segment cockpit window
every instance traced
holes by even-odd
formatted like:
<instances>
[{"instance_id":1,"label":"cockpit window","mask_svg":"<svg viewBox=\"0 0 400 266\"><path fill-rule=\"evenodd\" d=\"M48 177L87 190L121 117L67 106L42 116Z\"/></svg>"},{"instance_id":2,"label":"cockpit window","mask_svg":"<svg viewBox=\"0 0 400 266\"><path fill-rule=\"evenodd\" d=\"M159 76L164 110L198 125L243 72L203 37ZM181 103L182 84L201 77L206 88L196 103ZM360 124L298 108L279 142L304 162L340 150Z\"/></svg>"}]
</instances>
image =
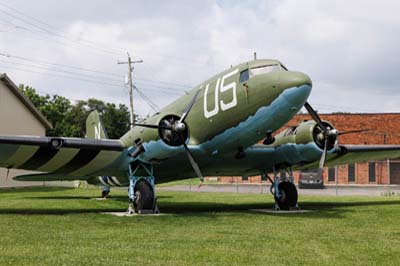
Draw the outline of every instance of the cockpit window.
<instances>
[{"instance_id":1,"label":"cockpit window","mask_svg":"<svg viewBox=\"0 0 400 266\"><path fill-rule=\"evenodd\" d=\"M244 82L248 81L249 77L249 70L247 69L243 71L240 73L240 83L244 83Z\"/></svg>"},{"instance_id":2,"label":"cockpit window","mask_svg":"<svg viewBox=\"0 0 400 266\"><path fill-rule=\"evenodd\" d=\"M255 76L257 75L270 73L274 72L281 71L281 69L280 65L276 64L275 65L271 65L258 67L252 68L250 71L250 76Z\"/></svg>"},{"instance_id":3,"label":"cockpit window","mask_svg":"<svg viewBox=\"0 0 400 266\"><path fill-rule=\"evenodd\" d=\"M288 69L282 64L280 64L282 70L284 71L288 71Z\"/></svg>"}]
</instances>

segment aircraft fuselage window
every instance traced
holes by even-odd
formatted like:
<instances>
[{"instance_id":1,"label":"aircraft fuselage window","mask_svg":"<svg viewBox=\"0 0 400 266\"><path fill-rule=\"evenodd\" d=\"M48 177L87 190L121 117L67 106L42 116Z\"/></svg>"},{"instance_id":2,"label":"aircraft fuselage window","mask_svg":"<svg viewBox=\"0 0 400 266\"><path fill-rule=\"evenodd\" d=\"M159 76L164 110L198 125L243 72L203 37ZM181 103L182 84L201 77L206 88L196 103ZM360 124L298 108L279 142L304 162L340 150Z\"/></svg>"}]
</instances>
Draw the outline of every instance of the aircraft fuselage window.
<instances>
[{"instance_id":1,"label":"aircraft fuselage window","mask_svg":"<svg viewBox=\"0 0 400 266\"><path fill-rule=\"evenodd\" d=\"M249 70L247 69L243 71L240 73L240 83L244 83L244 82L248 81L249 77Z\"/></svg>"},{"instance_id":2,"label":"aircraft fuselage window","mask_svg":"<svg viewBox=\"0 0 400 266\"><path fill-rule=\"evenodd\" d=\"M250 74L251 78L253 76L270 73L274 72L281 71L281 67L277 64L276 65L272 65L264 66L253 68L250 70Z\"/></svg>"}]
</instances>

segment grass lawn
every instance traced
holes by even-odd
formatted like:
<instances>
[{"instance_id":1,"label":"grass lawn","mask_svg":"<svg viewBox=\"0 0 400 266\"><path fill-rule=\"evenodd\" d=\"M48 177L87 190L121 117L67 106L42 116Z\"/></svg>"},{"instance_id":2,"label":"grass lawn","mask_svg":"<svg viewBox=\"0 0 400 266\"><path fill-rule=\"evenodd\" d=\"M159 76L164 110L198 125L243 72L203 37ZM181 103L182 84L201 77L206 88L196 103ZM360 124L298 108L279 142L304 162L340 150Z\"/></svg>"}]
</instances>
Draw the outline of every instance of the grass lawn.
<instances>
[{"instance_id":1,"label":"grass lawn","mask_svg":"<svg viewBox=\"0 0 400 266\"><path fill-rule=\"evenodd\" d=\"M158 206L164 215L153 216L117 217L99 213L103 211L121 211L127 208L126 190L113 190L113 199L104 201L92 200L100 193L97 189L30 188L13 190L0 190L0 265L184 265L390 265L400 265L400 197L300 197L301 205L304 209L316 209L312 212L299 214L271 214L248 212L248 208L271 208L272 200L270 196L254 194L242 194L159 192Z\"/></svg>"}]
</instances>

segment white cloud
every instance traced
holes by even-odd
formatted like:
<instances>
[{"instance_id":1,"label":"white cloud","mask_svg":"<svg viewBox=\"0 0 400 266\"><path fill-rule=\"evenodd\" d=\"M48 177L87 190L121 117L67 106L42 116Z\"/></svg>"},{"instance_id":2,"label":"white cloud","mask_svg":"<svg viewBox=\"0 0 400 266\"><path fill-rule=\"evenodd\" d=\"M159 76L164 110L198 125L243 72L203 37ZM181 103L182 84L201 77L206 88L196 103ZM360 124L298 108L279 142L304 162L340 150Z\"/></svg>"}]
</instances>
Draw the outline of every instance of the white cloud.
<instances>
[{"instance_id":1,"label":"white cloud","mask_svg":"<svg viewBox=\"0 0 400 266\"><path fill-rule=\"evenodd\" d=\"M292 0L276 1L242 1L238 2L224 1L167 1L150 2L136 1L122 1L117 4L112 1L85 1L79 3L79 9L75 2L42 0L33 3L17 0L8 4L65 32L74 40L91 40L96 48L61 39L54 41L53 37L29 32L19 29L4 33L0 32L0 44L4 51L18 55L125 75L126 66L116 64L117 60L125 60L125 51L129 50L136 58L143 58L145 62L135 66L134 78L162 80L174 83L196 85L230 65L251 59L253 51L257 51L258 57L280 59L291 69L300 70L310 75L314 83L311 101L332 111L346 108L350 111L364 110L379 111L400 111L396 104L400 94L398 90L400 83L397 72L400 67L398 44L400 40L400 18L397 14L400 4L395 1L328 1L306 0L301 2ZM7 69L14 81L33 85L40 91L62 94L73 99L95 97L110 101L128 103L126 89L52 77L48 75L40 75ZM147 87L142 83L141 88L157 103L162 106L176 98L175 94L155 93L153 88ZM142 115L146 115L151 109L138 98L135 102ZM0 12L0 19L11 20L5 14ZM109 51L101 52L102 47Z\"/></svg>"}]
</instances>

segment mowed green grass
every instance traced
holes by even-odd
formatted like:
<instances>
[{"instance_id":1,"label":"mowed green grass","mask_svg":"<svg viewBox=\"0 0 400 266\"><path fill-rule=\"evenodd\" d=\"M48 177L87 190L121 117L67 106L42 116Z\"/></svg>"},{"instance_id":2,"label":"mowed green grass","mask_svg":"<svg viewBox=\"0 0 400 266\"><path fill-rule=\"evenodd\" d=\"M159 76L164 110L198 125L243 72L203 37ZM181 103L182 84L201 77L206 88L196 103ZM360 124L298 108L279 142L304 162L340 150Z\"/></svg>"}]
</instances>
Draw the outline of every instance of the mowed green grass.
<instances>
[{"instance_id":1,"label":"mowed green grass","mask_svg":"<svg viewBox=\"0 0 400 266\"><path fill-rule=\"evenodd\" d=\"M98 189L32 188L12 190L0 190L0 265L184 265L400 265L400 197L300 197L302 208L316 211L300 214L268 214L247 211L253 208L272 208L272 200L269 195L160 192L158 204L163 215L153 216L117 217L99 212L124 211L127 207L126 190L112 190L113 198L105 201L93 200L99 193Z\"/></svg>"}]
</instances>

